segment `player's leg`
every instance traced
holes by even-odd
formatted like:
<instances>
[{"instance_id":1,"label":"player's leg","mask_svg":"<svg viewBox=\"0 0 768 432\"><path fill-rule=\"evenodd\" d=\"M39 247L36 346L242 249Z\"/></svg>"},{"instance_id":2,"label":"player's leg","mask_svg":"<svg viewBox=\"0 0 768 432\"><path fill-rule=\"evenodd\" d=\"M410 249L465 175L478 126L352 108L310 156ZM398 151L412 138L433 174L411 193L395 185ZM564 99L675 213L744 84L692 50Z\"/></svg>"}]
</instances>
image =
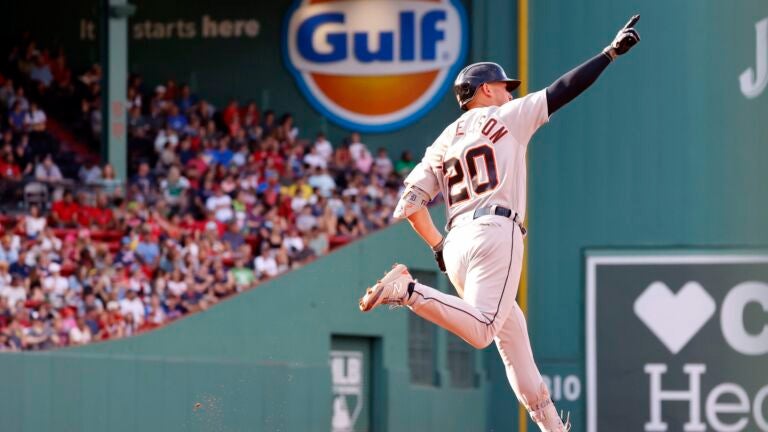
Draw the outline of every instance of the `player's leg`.
<instances>
[{"instance_id":1,"label":"player's leg","mask_svg":"<svg viewBox=\"0 0 768 432\"><path fill-rule=\"evenodd\" d=\"M445 251L446 266L452 281L459 291L463 293L463 299L420 284L415 285L409 306L418 315L452 332L474 347L483 348L489 345L500 330L515 301L523 255L523 239L519 228L511 220L495 217L492 221L476 222L458 232L451 232Z\"/></svg>"},{"instance_id":2,"label":"player's leg","mask_svg":"<svg viewBox=\"0 0 768 432\"><path fill-rule=\"evenodd\" d=\"M505 366L508 379L519 400L525 406L534 422L538 425L541 431L548 432L559 432L567 430L556 410L534 360L524 315L516 302L495 339L496 344L502 360Z\"/></svg>"}]
</instances>

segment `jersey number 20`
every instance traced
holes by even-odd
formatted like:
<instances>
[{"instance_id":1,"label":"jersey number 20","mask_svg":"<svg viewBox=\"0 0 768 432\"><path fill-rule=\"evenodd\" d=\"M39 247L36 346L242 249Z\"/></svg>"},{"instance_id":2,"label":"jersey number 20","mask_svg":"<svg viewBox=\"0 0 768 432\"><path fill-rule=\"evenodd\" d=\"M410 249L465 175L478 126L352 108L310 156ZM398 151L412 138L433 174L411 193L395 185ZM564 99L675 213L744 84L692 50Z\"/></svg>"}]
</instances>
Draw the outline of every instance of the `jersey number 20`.
<instances>
[{"instance_id":1,"label":"jersey number 20","mask_svg":"<svg viewBox=\"0 0 768 432\"><path fill-rule=\"evenodd\" d=\"M443 173L447 178L447 186L449 191L448 202L449 206L452 206L470 198L469 188L471 188L475 195L480 195L490 191L497 187L499 182L496 167L495 154L493 149L489 145L483 144L483 145L471 148L465 152L463 165L461 159L457 158L452 158L444 162L443 167ZM482 181L480 179L480 168L483 168L488 177ZM469 175L469 179L465 179L465 172L464 165ZM479 166L478 159L482 159L485 165Z\"/></svg>"}]
</instances>

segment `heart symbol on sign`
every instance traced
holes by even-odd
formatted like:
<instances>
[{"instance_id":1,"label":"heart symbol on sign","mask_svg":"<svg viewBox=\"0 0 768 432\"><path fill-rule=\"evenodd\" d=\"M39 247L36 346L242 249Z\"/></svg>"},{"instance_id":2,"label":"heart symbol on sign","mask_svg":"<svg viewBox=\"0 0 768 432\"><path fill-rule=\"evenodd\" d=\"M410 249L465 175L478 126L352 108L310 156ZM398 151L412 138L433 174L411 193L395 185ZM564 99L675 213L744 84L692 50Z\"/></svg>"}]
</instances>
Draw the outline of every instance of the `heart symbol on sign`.
<instances>
[{"instance_id":1,"label":"heart symbol on sign","mask_svg":"<svg viewBox=\"0 0 768 432\"><path fill-rule=\"evenodd\" d=\"M657 281L650 284L634 303L634 312L639 318L670 351L673 355L678 353L699 331L715 313L716 305L713 299L698 282L692 281L685 284L677 294L673 293L665 283Z\"/></svg>"}]
</instances>

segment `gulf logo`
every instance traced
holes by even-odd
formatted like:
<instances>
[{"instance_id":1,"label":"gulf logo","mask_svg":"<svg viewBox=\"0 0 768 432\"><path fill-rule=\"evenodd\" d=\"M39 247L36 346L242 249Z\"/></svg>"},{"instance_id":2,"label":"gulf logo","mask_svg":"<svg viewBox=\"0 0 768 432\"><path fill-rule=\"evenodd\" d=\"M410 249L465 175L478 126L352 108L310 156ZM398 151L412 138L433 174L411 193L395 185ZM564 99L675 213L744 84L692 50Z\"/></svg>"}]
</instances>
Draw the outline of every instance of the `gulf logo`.
<instances>
[{"instance_id":1,"label":"gulf logo","mask_svg":"<svg viewBox=\"0 0 768 432\"><path fill-rule=\"evenodd\" d=\"M344 127L365 132L385 132L398 129L419 119L433 107L451 84L466 55L468 40L468 28L466 12L459 0L301 0L296 2L286 16L282 41L284 60L300 88L312 105L329 119Z\"/></svg>"}]
</instances>

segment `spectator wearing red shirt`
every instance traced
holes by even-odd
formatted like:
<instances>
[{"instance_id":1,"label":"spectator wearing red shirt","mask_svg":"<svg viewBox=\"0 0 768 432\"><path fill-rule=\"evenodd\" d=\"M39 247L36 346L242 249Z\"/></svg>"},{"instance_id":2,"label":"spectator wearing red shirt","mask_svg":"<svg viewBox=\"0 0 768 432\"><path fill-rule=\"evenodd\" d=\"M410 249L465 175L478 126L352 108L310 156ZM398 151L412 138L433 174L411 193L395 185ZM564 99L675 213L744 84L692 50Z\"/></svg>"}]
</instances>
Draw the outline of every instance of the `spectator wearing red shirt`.
<instances>
[{"instance_id":1,"label":"spectator wearing red shirt","mask_svg":"<svg viewBox=\"0 0 768 432\"><path fill-rule=\"evenodd\" d=\"M77 221L78 214L81 210L81 206L74 200L74 197L71 191L65 191L62 199L53 203L51 215L54 225L65 227L73 227L77 225L78 219Z\"/></svg>"},{"instance_id":2,"label":"spectator wearing red shirt","mask_svg":"<svg viewBox=\"0 0 768 432\"><path fill-rule=\"evenodd\" d=\"M109 201L106 195L101 192L96 198L95 205L82 205L80 210L77 215L77 220L81 227L95 227L101 229L106 229L110 227L114 224L114 215L112 211L109 207Z\"/></svg>"},{"instance_id":3,"label":"spectator wearing red shirt","mask_svg":"<svg viewBox=\"0 0 768 432\"><path fill-rule=\"evenodd\" d=\"M238 102L233 99L228 103L227 107L223 110L222 115L222 119L225 125L230 126L233 122L235 117L239 117L239 109Z\"/></svg>"},{"instance_id":4,"label":"spectator wearing red shirt","mask_svg":"<svg viewBox=\"0 0 768 432\"><path fill-rule=\"evenodd\" d=\"M5 179L9 179L17 181L21 179L21 171L19 167L14 160L13 153L6 153L0 162L0 178Z\"/></svg>"}]
</instances>

